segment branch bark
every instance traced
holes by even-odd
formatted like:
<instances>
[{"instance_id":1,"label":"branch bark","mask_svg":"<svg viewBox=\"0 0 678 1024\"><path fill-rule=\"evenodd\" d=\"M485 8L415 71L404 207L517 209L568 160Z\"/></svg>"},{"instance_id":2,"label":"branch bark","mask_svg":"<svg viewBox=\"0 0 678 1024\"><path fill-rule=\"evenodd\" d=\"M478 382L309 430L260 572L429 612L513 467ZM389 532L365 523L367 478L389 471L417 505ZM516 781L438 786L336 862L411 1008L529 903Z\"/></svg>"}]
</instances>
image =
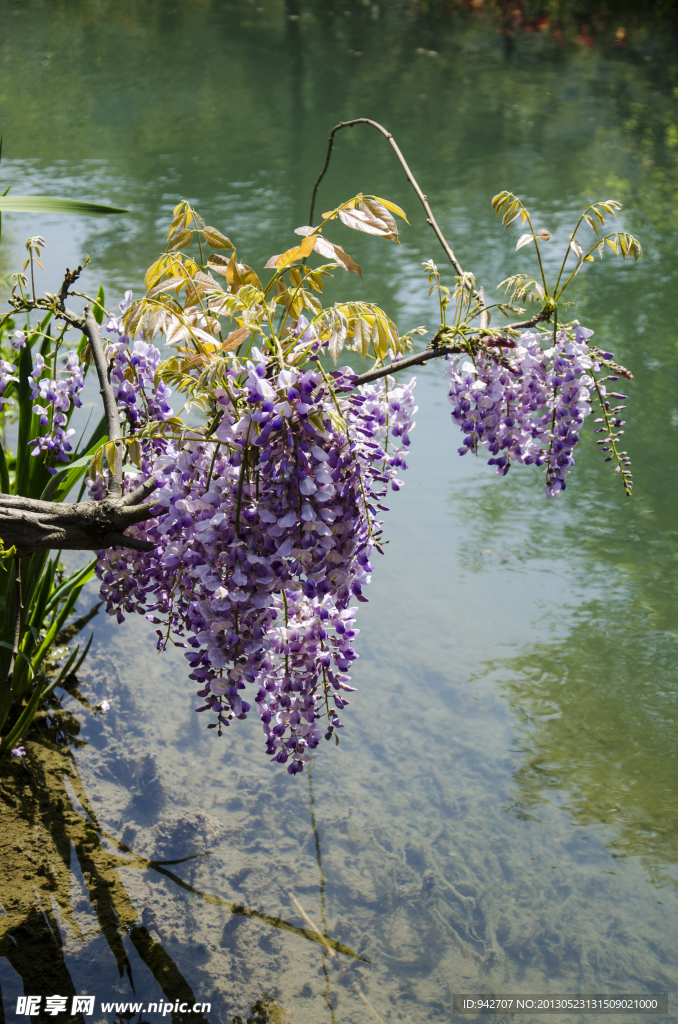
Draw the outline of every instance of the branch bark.
<instances>
[{"instance_id":1,"label":"branch bark","mask_svg":"<svg viewBox=\"0 0 678 1024\"><path fill-rule=\"evenodd\" d=\"M75 503L56 503L32 499L16 495L0 494L0 534L6 547L16 546L18 559L27 557L36 551L52 549L75 550L97 550L114 546L122 546L141 551L153 551L154 544L124 535L124 530L151 517L151 509L158 503L145 501L155 488L156 478L152 477L133 492L121 498Z\"/></svg>"},{"instance_id":2,"label":"branch bark","mask_svg":"<svg viewBox=\"0 0 678 1024\"><path fill-rule=\"evenodd\" d=\"M98 550L114 546L126 547L141 551L153 551L154 544L124 535L125 528L153 517L152 510L157 503L147 500L157 486L154 475L129 494L124 495L122 473L124 446L116 400L110 380L98 324L88 305L80 316L64 305L70 286L79 275L81 267L73 272L67 271L60 293L31 303L30 308L52 311L55 315L83 332L88 339L98 379L107 423L109 442L115 445L116 457L109 461L109 478L106 500L72 503L53 502L0 493L0 535L6 547L15 546L19 558L27 557L39 550Z\"/></svg>"},{"instance_id":3,"label":"branch bark","mask_svg":"<svg viewBox=\"0 0 678 1024\"><path fill-rule=\"evenodd\" d=\"M427 349L421 352L394 362L366 372L358 376L353 386L370 383L391 374L414 366L426 364L429 360L452 354L460 354L467 351L457 346L445 345Z\"/></svg>"},{"instance_id":4,"label":"branch bark","mask_svg":"<svg viewBox=\"0 0 678 1024\"><path fill-rule=\"evenodd\" d=\"M99 382L107 423L109 440L115 445L114 467L109 466L109 478L106 496L113 499L120 498L123 492L122 479L122 471L124 448L116 400L108 374L108 367L100 337L99 326L89 306L85 306L81 325L83 332L87 336Z\"/></svg>"}]
</instances>

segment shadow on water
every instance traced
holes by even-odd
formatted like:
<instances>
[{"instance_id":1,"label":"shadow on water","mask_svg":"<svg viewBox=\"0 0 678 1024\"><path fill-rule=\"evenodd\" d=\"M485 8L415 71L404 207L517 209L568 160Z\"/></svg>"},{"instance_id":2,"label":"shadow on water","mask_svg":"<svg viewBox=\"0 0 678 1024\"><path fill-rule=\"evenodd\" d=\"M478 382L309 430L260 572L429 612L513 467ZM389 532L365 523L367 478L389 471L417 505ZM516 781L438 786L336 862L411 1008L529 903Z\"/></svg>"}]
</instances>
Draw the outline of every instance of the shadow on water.
<instances>
[{"instance_id":1,"label":"shadow on water","mask_svg":"<svg viewBox=\"0 0 678 1024\"><path fill-rule=\"evenodd\" d=\"M363 960L348 947L328 936L323 907L323 934L309 920L310 928L299 928L283 920L195 889L168 868L207 855L209 851L179 860L159 862L142 857L100 827L77 768L72 749L87 745L78 738L80 724L55 696L46 712L38 719L24 759L0 764L0 798L2 805L0 900L0 957L5 957L23 983L24 994L45 997L57 994L67 998L69 1008L77 991L65 955L64 933L69 931L83 944L102 933L114 958L119 978L127 977L130 1000L135 996L135 977L123 940L128 939L170 1003L193 1007L197 1001L192 988L164 947L151 935L119 877L119 868L159 873L182 890L206 902L226 908L232 915L250 917L271 928L291 932L323 947L323 962L326 954ZM83 929L73 908L71 850L75 853L97 926ZM251 1008L248 1024L284 1024L288 1017L275 1000L264 994ZM189 1019L196 1024L208 1024L205 1015L191 1011L190 1019L179 1011L171 1013L173 1023ZM75 677L67 681L68 692L89 706L77 689ZM329 979L326 972L326 1000L334 1018L329 1001ZM54 1019L42 1010L37 1020ZM80 1012L69 1019L85 1023ZM320 849L314 821L319 866ZM5 1020L0 998L0 1023Z\"/></svg>"}]
</instances>

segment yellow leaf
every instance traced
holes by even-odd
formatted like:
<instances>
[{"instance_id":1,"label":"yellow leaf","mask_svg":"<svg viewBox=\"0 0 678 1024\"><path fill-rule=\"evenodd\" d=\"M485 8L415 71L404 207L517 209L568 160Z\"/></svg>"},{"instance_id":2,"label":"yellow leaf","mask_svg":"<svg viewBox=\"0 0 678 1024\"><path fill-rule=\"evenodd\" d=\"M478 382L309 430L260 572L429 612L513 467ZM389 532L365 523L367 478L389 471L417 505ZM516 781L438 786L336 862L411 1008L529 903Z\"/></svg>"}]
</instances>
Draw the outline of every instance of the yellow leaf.
<instances>
[{"instance_id":1,"label":"yellow leaf","mask_svg":"<svg viewBox=\"0 0 678 1024\"><path fill-rule=\"evenodd\" d=\"M409 222L403 210L395 204L382 198L374 197L384 206L389 210L394 213L398 215L402 218L409 224Z\"/></svg>"},{"instance_id":2,"label":"yellow leaf","mask_svg":"<svg viewBox=\"0 0 678 1024\"><path fill-rule=\"evenodd\" d=\"M113 474L115 473L116 463L118 457L118 451L115 442L108 442L104 447L105 456L109 467L109 471Z\"/></svg>"},{"instance_id":3,"label":"yellow leaf","mask_svg":"<svg viewBox=\"0 0 678 1024\"><path fill-rule=\"evenodd\" d=\"M181 213L175 217L170 224L167 235L168 239L180 228L185 228L187 219L185 213Z\"/></svg>"},{"instance_id":4,"label":"yellow leaf","mask_svg":"<svg viewBox=\"0 0 678 1024\"><path fill-rule=\"evenodd\" d=\"M131 461L139 468L141 468L141 458L142 452L141 445L138 439L134 438L128 442L128 450Z\"/></svg>"},{"instance_id":5,"label":"yellow leaf","mask_svg":"<svg viewBox=\"0 0 678 1024\"><path fill-rule=\"evenodd\" d=\"M300 244L289 249L285 252L276 256L271 257L265 265L266 268L273 268L282 269L298 259L304 259L313 251L316 241L317 235L311 234L304 238Z\"/></svg>"},{"instance_id":6,"label":"yellow leaf","mask_svg":"<svg viewBox=\"0 0 678 1024\"><path fill-rule=\"evenodd\" d=\"M168 265L168 259L166 256L162 256L147 270L144 281L147 290L160 280Z\"/></svg>"},{"instance_id":7,"label":"yellow leaf","mask_svg":"<svg viewBox=\"0 0 678 1024\"><path fill-rule=\"evenodd\" d=\"M215 228L210 226L205 226L203 232L206 242L214 249L233 249L234 247L228 238Z\"/></svg>"}]
</instances>

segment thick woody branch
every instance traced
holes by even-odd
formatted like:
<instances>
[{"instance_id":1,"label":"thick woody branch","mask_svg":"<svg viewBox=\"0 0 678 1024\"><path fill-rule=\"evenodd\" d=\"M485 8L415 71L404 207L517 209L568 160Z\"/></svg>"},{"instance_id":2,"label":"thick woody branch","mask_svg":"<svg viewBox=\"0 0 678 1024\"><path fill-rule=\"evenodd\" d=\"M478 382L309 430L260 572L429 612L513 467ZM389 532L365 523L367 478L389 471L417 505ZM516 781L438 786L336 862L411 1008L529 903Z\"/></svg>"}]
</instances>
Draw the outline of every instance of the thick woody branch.
<instances>
[{"instance_id":1,"label":"thick woody branch","mask_svg":"<svg viewBox=\"0 0 678 1024\"><path fill-rule=\"evenodd\" d=\"M18 557L27 557L36 551L52 549L75 550L97 550L114 546L122 546L142 551L153 551L154 544L124 535L127 527L151 518L156 503L142 501L155 487L155 478L151 479L133 492L121 499L72 503L56 503L0 493L0 534L6 547L16 546Z\"/></svg>"},{"instance_id":2,"label":"thick woody branch","mask_svg":"<svg viewBox=\"0 0 678 1024\"><path fill-rule=\"evenodd\" d=\"M116 446L115 460L109 459L109 484L106 500L98 502L63 503L32 499L18 495L0 494L0 535L6 547L15 547L19 558L27 557L37 551L53 549L74 550L98 550L118 545L142 551L153 551L154 544L123 534L128 527L151 518L155 502L147 500L156 488L156 480L154 475L127 495L123 494L122 471L124 448L116 400L108 375L108 369L97 322L88 306L80 316L63 305L70 286L78 276L82 267L73 272L68 271L59 294L22 304L22 308L48 310L84 333L88 340L99 382L107 423L109 440ZM17 308L20 304L16 299L13 303Z\"/></svg>"},{"instance_id":3,"label":"thick woody branch","mask_svg":"<svg viewBox=\"0 0 678 1024\"><path fill-rule=\"evenodd\" d=\"M369 383L401 370L420 365L425 365L429 360L452 354L461 354L467 350L457 346L445 345L434 348L430 348L416 354L394 362L388 365L384 365L359 375L354 384L356 386Z\"/></svg>"},{"instance_id":4,"label":"thick woody branch","mask_svg":"<svg viewBox=\"0 0 678 1024\"><path fill-rule=\"evenodd\" d=\"M81 316L68 309L64 304L69 288L79 275L81 267L73 272L67 271L59 295L50 295L44 299L39 299L32 303L23 303L22 307L51 310L55 315L83 332L88 340L97 375L106 418L109 441L114 444L116 453L113 466L109 466L109 477L107 496L113 499L120 498L123 492L122 479L122 472L124 449L116 399L109 378L108 367L101 340L98 324L88 305ZM18 308L19 304L16 300L12 303Z\"/></svg>"}]
</instances>

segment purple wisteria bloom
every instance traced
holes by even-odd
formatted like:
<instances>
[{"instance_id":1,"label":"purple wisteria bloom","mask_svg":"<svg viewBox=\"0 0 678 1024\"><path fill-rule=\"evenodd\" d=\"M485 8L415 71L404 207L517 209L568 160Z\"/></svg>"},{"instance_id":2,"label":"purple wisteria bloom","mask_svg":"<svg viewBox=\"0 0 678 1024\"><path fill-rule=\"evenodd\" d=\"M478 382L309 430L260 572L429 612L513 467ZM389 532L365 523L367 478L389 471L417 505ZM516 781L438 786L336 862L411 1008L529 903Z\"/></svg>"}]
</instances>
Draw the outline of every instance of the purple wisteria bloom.
<instances>
[{"instance_id":1,"label":"purple wisteria bloom","mask_svg":"<svg viewBox=\"0 0 678 1024\"><path fill-rule=\"evenodd\" d=\"M80 393L84 385L84 375L77 353L73 351L68 353L65 367L57 371L57 379L52 379L45 371L49 369L40 353L35 354L34 359L33 374L29 378L29 383L32 387L31 398L35 403L32 408L33 413L40 416L40 426L49 428L44 434L35 438L29 442L33 449L31 453L34 457L45 451L48 458L67 463L73 448L68 439L75 434L74 429L67 429L68 417L72 406L81 407ZM49 473L53 475L58 471L55 467L46 466Z\"/></svg>"},{"instance_id":2,"label":"purple wisteria bloom","mask_svg":"<svg viewBox=\"0 0 678 1024\"><path fill-rule=\"evenodd\" d=\"M512 462L545 467L547 496L553 497L566 488L566 479L574 463L573 453L584 420L591 412L590 402L594 381L588 372L594 365L586 343L593 332L576 324L572 331L560 330L553 344L552 336L536 332L525 332L509 353L515 368L511 369L497 362L489 352L477 351L473 361L467 356L447 357L446 370L450 385L449 398L452 405L452 418L461 428L464 435L463 445L458 450L461 455L483 447L490 452L489 464L495 466L498 474L507 475ZM542 347L543 341L551 341L550 347Z\"/></svg>"},{"instance_id":3,"label":"purple wisteria bloom","mask_svg":"<svg viewBox=\"0 0 678 1024\"><path fill-rule=\"evenodd\" d=\"M272 374L269 356L254 348L244 378L231 368L226 386L215 391L221 418L210 439L144 441L143 475L157 474L156 517L131 529L156 545L150 554L120 549L101 553L98 571L108 611L122 621L126 613L141 612L158 625L158 648L164 648L169 634L182 646L204 710L216 717L209 727L221 730L256 707L263 728L267 754L295 775L324 735L329 740L342 725L340 714L349 703L351 663L357 658L354 601L367 601L362 589L371 581L373 550L380 550L382 501L389 485L398 490L414 414L413 381L403 387L390 378L355 390L353 373L347 366L331 372L334 396L318 369L289 366ZM138 379L115 368L155 365L151 346L122 338L117 344L112 377L120 406L137 426L132 410L144 418L157 415L158 397L147 405L129 400ZM296 335L312 345L316 336L300 316Z\"/></svg>"}]
</instances>

